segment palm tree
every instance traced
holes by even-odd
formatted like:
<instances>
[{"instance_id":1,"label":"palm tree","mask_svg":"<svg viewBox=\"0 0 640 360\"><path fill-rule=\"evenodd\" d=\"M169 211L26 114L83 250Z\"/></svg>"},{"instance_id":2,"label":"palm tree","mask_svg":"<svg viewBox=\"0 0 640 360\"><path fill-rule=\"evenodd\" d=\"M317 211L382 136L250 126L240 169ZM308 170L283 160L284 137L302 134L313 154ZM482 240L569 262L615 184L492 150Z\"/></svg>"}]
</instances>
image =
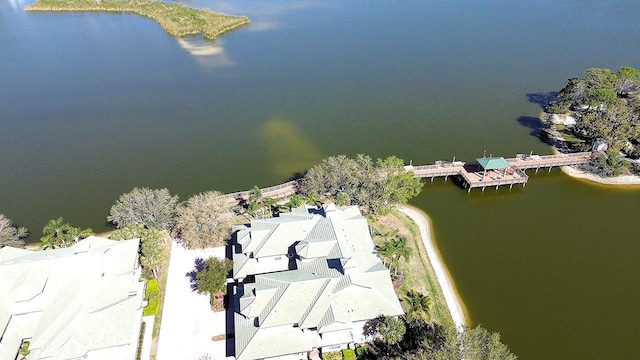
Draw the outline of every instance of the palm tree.
<instances>
[{"instance_id":1,"label":"palm tree","mask_svg":"<svg viewBox=\"0 0 640 360\"><path fill-rule=\"evenodd\" d=\"M432 298L427 295L424 295L414 290L408 290L403 300L408 304L408 309L407 314L408 320L414 320L418 315L422 314L425 320L429 320L431 317L431 308L433 304Z\"/></svg>"},{"instance_id":2,"label":"palm tree","mask_svg":"<svg viewBox=\"0 0 640 360\"><path fill-rule=\"evenodd\" d=\"M400 319L395 317L385 317L378 325L378 332L386 342L390 345L396 344L401 341L406 331L406 327L404 322Z\"/></svg>"},{"instance_id":3,"label":"palm tree","mask_svg":"<svg viewBox=\"0 0 640 360\"><path fill-rule=\"evenodd\" d=\"M318 207L322 205L322 203L318 195L314 193L310 193L312 194L309 194L306 200L306 203L313 206L317 206Z\"/></svg>"},{"instance_id":4,"label":"palm tree","mask_svg":"<svg viewBox=\"0 0 640 360\"><path fill-rule=\"evenodd\" d=\"M289 197L289 200L286 205L289 209L290 210L294 208L298 207L303 204L302 198L301 196L297 194L294 194Z\"/></svg>"},{"instance_id":5,"label":"palm tree","mask_svg":"<svg viewBox=\"0 0 640 360\"><path fill-rule=\"evenodd\" d=\"M264 206L268 207L270 212L271 217L275 216L274 215L274 214L279 213L278 200L274 198L266 198L264 201Z\"/></svg>"},{"instance_id":6,"label":"palm tree","mask_svg":"<svg viewBox=\"0 0 640 360\"><path fill-rule=\"evenodd\" d=\"M398 276L398 262L402 257L407 261L411 258L412 254L412 248L408 246L406 237L402 236L394 240L387 241L380 247L378 251L385 258L389 259L389 267L394 266L394 275ZM386 266L386 259L385 264Z\"/></svg>"},{"instance_id":7,"label":"palm tree","mask_svg":"<svg viewBox=\"0 0 640 360\"><path fill-rule=\"evenodd\" d=\"M395 242L395 246L397 250L396 253L399 260L399 258L403 258L407 261L411 259L413 249L407 245L407 238L403 236L402 236Z\"/></svg>"},{"instance_id":8,"label":"palm tree","mask_svg":"<svg viewBox=\"0 0 640 360\"><path fill-rule=\"evenodd\" d=\"M69 227L69 228L66 235L73 240L74 244L81 240L95 234L91 228L81 229L82 228L73 227Z\"/></svg>"},{"instance_id":9,"label":"palm tree","mask_svg":"<svg viewBox=\"0 0 640 360\"><path fill-rule=\"evenodd\" d=\"M65 223L63 217L58 217L60 218L50 220L43 229L43 237L41 237L41 243L40 247L43 249L51 249L68 247L78 242L78 241L94 234L94 233L90 228L84 229L77 228Z\"/></svg>"},{"instance_id":10,"label":"palm tree","mask_svg":"<svg viewBox=\"0 0 640 360\"><path fill-rule=\"evenodd\" d=\"M67 247L70 239L66 236L67 230L68 232L70 226L64 222L63 217L60 217L56 219L52 219L44 226L43 231L43 237L40 238L42 243L40 247L43 249L53 249L63 247Z\"/></svg>"},{"instance_id":11,"label":"palm tree","mask_svg":"<svg viewBox=\"0 0 640 360\"><path fill-rule=\"evenodd\" d=\"M264 218L264 210L262 192L258 186L254 185L250 192L246 209L254 218ZM258 210L262 210L260 215Z\"/></svg>"},{"instance_id":12,"label":"palm tree","mask_svg":"<svg viewBox=\"0 0 640 360\"><path fill-rule=\"evenodd\" d=\"M141 250L140 263L146 270L151 270L155 278L157 278L157 268L162 264L165 259L166 255L164 251L164 247L162 241L158 241L154 239L150 239L142 243Z\"/></svg>"}]
</instances>

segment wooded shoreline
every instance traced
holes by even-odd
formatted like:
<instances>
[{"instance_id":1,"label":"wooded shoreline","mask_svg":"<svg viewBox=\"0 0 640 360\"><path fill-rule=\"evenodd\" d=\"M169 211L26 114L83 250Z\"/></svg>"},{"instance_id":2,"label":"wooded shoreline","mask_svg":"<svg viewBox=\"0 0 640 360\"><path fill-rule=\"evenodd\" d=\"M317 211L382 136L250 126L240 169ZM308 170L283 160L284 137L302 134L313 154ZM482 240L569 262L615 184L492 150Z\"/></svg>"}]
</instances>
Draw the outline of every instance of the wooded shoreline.
<instances>
[{"instance_id":1,"label":"wooded shoreline","mask_svg":"<svg viewBox=\"0 0 640 360\"><path fill-rule=\"evenodd\" d=\"M247 16L235 16L218 13L203 9L194 9L179 3L170 3L155 1L142 1L138 0L128 1L119 0L102 2L98 1L78 0L61 1L57 0L38 0L33 4L26 7L25 11L58 12L100 12L123 13L133 13L154 20L171 36L180 37L201 34L205 39L214 40L220 35L251 23Z\"/></svg>"}]
</instances>

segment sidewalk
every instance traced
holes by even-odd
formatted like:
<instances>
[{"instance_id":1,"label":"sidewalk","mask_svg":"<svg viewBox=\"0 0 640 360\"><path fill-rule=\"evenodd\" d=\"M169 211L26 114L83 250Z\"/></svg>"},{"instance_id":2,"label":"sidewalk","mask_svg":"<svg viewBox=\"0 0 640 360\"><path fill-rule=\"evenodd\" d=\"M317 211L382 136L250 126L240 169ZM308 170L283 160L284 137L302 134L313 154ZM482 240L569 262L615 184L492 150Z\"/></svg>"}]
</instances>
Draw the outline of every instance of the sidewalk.
<instances>
[{"instance_id":1,"label":"sidewalk","mask_svg":"<svg viewBox=\"0 0 640 360\"><path fill-rule=\"evenodd\" d=\"M205 355L209 355L212 360L226 359L226 344L225 340L213 341L212 337L225 334L225 312L213 312L210 307L208 295L199 295L191 289L190 279L186 274L194 269L196 257L206 259L212 256L223 258L225 253L225 247L220 247L202 250L188 250L173 241L163 308L163 315L159 338L157 354L157 360L196 360Z\"/></svg>"},{"instance_id":2,"label":"sidewalk","mask_svg":"<svg viewBox=\"0 0 640 360\"><path fill-rule=\"evenodd\" d=\"M152 338L153 328L155 320L155 316L143 316L142 321L145 325L145 329L143 341L140 360L149 360L151 351L152 342Z\"/></svg>"}]
</instances>

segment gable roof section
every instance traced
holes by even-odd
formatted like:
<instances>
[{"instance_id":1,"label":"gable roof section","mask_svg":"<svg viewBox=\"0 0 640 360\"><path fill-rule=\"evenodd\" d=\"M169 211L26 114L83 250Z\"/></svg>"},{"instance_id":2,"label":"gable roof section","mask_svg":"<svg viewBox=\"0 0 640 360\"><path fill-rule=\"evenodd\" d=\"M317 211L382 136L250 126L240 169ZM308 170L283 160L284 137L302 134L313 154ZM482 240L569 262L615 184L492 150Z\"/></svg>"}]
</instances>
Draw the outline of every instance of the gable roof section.
<instances>
[{"instance_id":1,"label":"gable roof section","mask_svg":"<svg viewBox=\"0 0 640 360\"><path fill-rule=\"evenodd\" d=\"M357 207L344 207L328 206L320 210L301 207L288 214L290 219L299 217L304 221L312 221L312 227L306 227L307 232L297 233L305 237L289 237L290 245L295 249L297 270L255 274L255 282L238 287L240 309L236 313L236 356L237 360L264 358L308 351L315 347L322 347L324 343L320 334L351 330L356 322L369 320L381 315L394 316L404 314L393 289L388 269L381 262L374 248L366 220L361 215ZM275 232L271 236L272 241L277 236ZM279 244L284 247L286 241Z\"/></svg>"},{"instance_id":2,"label":"gable roof section","mask_svg":"<svg viewBox=\"0 0 640 360\"><path fill-rule=\"evenodd\" d=\"M499 169L506 168L510 166L508 162L502 157L490 157L488 158L476 158L477 162L481 165L483 169L488 170Z\"/></svg>"},{"instance_id":3,"label":"gable roof section","mask_svg":"<svg viewBox=\"0 0 640 360\"><path fill-rule=\"evenodd\" d=\"M98 358L106 354L134 355L136 344L130 344L141 315L142 287L139 282L140 272L137 261L139 239L117 241L91 236L68 248L42 251L21 250L8 252L0 250L0 328L6 329L5 338L0 345L0 358L4 359L9 354L15 354L22 338L31 338L29 359L49 358L58 360L77 359L90 353ZM17 346L11 339L18 341Z\"/></svg>"}]
</instances>

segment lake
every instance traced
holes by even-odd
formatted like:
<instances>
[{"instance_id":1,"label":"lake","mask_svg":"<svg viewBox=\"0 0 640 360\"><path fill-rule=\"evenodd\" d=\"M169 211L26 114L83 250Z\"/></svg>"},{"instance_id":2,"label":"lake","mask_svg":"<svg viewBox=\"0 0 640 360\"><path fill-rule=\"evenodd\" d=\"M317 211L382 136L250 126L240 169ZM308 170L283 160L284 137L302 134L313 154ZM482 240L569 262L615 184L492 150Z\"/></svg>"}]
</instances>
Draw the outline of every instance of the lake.
<instances>
[{"instance_id":1,"label":"lake","mask_svg":"<svg viewBox=\"0 0 640 360\"><path fill-rule=\"evenodd\" d=\"M568 77L581 76L588 67L640 66L639 26L640 3L633 1L402 1L218 1L190 0L185 4L250 17L253 24L210 42L197 38L170 38L155 22L130 14L26 13L20 0L0 0L0 172L2 176L0 212L29 229L37 241L47 220L61 216L73 225L106 231L108 210L119 196L137 186L167 188L184 199L195 193L212 189L228 192L280 183L331 155L366 153L378 158L394 154L417 165L443 159L472 160L484 153L512 157L517 153L549 154L551 150L532 135L528 125L541 111L535 95L561 89ZM589 185L555 171L532 175L527 188L473 190L470 194L443 180L426 183L423 193L413 203L431 214L439 247L460 292L472 322L501 333L503 339L521 359L633 359L640 352L638 302L640 295L640 244L637 240L640 191Z\"/></svg>"}]
</instances>

